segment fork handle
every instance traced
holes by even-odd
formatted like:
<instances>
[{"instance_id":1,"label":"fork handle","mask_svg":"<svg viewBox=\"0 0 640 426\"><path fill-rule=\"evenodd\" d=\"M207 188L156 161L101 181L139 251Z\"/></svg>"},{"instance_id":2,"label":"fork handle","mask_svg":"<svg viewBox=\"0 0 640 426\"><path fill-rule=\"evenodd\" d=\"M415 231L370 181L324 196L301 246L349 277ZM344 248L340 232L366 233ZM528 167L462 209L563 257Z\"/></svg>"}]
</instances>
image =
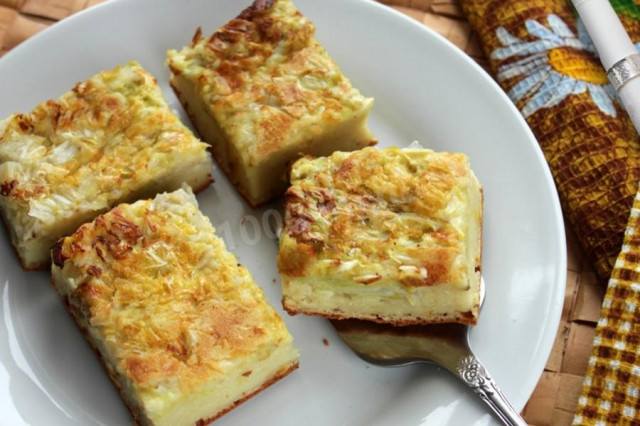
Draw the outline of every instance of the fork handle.
<instances>
[{"instance_id":1,"label":"fork handle","mask_svg":"<svg viewBox=\"0 0 640 426\"><path fill-rule=\"evenodd\" d=\"M454 373L485 402L506 426L528 426L524 420L508 401L486 369L472 353L461 358Z\"/></svg>"}]
</instances>

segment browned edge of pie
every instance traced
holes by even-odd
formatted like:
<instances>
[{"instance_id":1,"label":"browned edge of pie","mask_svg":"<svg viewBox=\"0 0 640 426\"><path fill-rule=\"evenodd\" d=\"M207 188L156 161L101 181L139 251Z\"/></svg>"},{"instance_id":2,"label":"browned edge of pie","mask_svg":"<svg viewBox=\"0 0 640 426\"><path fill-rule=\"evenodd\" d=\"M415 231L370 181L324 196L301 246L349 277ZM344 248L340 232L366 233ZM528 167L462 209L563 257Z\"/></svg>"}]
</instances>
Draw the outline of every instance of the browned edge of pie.
<instances>
[{"instance_id":1,"label":"browned edge of pie","mask_svg":"<svg viewBox=\"0 0 640 426\"><path fill-rule=\"evenodd\" d=\"M65 308L70 315L86 341L97 357L112 383L114 384L121 398L131 413L134 420L134 425L139 426L146 424L141 420L146 418L142 411L141 407L132 405L130 401L126 397L120 385L116 372L110 367L101 354L89 338L87 329L81 325L80 316L70 304L67 297L61 296L62 302ZM297 358L294 363L277 371L271 378L266 381L258 388L252 392L233 402L213 415L212 417L196 421L195 426L204 426L224 415L271 385L288 375L299 367L299 362ZM50 283L56 290L56 287L53 277Z\"/></svg>"}]
</instances>

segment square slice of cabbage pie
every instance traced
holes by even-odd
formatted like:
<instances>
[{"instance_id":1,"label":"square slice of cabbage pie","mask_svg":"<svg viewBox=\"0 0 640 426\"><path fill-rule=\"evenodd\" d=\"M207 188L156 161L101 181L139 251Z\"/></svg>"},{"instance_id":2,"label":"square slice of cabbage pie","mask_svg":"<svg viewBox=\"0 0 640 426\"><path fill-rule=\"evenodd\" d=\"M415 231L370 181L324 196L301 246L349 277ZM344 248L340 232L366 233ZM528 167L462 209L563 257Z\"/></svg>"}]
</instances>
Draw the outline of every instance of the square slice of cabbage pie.
<instances>
[{"instance_id":1,"label":"square slice of cabbage pie","mask_svg":"<svg viewBox=\"0 0 640 426\"><path fill-rule=\"evenodd\" d=\"M59 98L41 103L27 114L14 114L0 122L0 210L14 246L24 268L39 269L49 265L51 247L60 237L71 234L81 225L119 203L154 196L157 192L179 189L184 181L197 191L211 184L212 161L205 144L197 139L169 108L154 77L134 62L98 74L77 85Z\"/></svg>"},{"instance_id":2,"label":"square slice of cabbage pie","mask_svg":"<svg viewBox=\"0 0 640 426\"><path fill-rule=\"evenodd\" d=\"M77 324L100 358L133 414L138 425L174 426L204 424L218 417L298 367L298 355L282 319L268 303L262 291L254 282L250 274L225 247L207 218L199 210L192 192L181 189L172 193L159 194L155 199L120 205L77 230L74 234L59 241L52 250L52 272L53 282Z\"/></svg>"},{"instance_id":3,"label":"square slice of cabbage pie","mask_svg":"<svg viewBox=\"0 0 640 426\"><path fill-rule=\"evenodd\" d=\"M283 194L287 185L287 169L300 154L327 155L337 150L349 151L376 144L365 122L374 99L363 97L341 73L337 65L314 37L315 27L295 7L290 0L256 0L251 6L210 36L203 38L199 28L188 47L168 51L168 65L171 71L171 84L202 138L211 144L215 159L237 189L253 207Z\"/></svg>"},{"instance_id":4,"label":"square slice of cabbage pie","mask_svg":"<svg viewBox=\"0 0 640 426\"><path fill-rule=\"evenodd\" d=\"M328 157L299 159L292 167L291 186L287 191L285 222L280 241L278 265L282 278L283 306L290 314L302 313L338 319L353 318L400 325L452 322L475 324L479 313L482 215L482 191L465 154L439 153L424 149L384 149L367 148L351 153L337 152Z\"/></svg>"}]
</instances>

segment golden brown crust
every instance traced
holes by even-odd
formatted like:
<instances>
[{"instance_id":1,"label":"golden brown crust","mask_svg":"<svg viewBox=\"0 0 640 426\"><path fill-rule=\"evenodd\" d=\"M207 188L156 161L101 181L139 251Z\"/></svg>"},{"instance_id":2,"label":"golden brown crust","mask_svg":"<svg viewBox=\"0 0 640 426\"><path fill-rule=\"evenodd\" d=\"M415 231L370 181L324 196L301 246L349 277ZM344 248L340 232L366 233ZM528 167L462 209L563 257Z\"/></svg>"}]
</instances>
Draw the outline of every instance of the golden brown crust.
<instances>
[{"instance_id":1,"label":"golden brown crust","mask_svg":"<svg viewBox=\"0 0 640 426\"><path fill-rule=\"evenodd\" d=\"M52 254L52 260L53 264L61 268L64 266L64 263L67 258L62 252L62 248L64 240L60 239L52 248L51 252Z\"/></svg>"},{"instance_id":2,"label":"golden brown crust","mask_svg":"<svg viewBox=\"0 0 640 426\"><path fill-rule=\"evenodd\" d=\"M450 315L446 315L437 319L416 317L411 319L406 319L400 320L387 317L382 317L374 315L370 316L359 316L358 319L379 324L386 324L396 326L423 325L426 324L438 324L455 323L473 325L477 325L477 319L472 312L465 312L462 316ZM284 300L282 304L283 308L288 314L293 315L302 314L312 316L318 316L334 320L348 320L353 319L353 315L343 313L322 311L322 312L315 311L308 309L293 309L289 308Z\"/></svg>"},{"instance_id":3,"label":"golden brown crust","mask_svg":"<svg viewBox=\"0 0 640 426\"><path fill-rule=\"evenodd\" d=\"M28 114L14 114L0 122L0 203L6 226L11 229L12 242L25 269L40 269L49 265L48 248L57 238L71 233L81 224L119 203L155 195L157 191L177 189L183 180L202 189L211 182L210 169L212 160L206 150L207 145L196 139L192 133L169 108L154 77L136 63L132 62L97 74L81 83L57 99L40 103Z\"/></svg>"},{"instance_id":4,"label":"golden brown crust","mask_svg":"<svg viewBox=\"0 0 640 426\"><path fill-rule=\"evenodd\" d=\"M244 141L243 133L250 132L251 138L242 148L251 153L253 163L279 148L290 139L288 134L301 116L309 112L310 104L325 103L325 116L335 119L343 107L329 90L321 91L300 90L296 81L304 72L312 72L321 76L325 70L309 70L305 64L312 56L329 69L337 68L313 38L314 28L288 1L264 1L258 0L207 38L202 38L201 31L196 31L191 44L188 48L170 58L169 67L175 75L183 75L193 79L203 97L211 98L209 106L213 112L212 116L237 144ZM296 80L283 81L288 74ZM339 96L343 96L348 90L341 88ZM249 116L249 109L257 111ZM274 66L266 65L275 62Z\"/></svg>"},{"instance_id":5,"label":"golden brown crust","mask_svg":"<svg viewBox=\"0 0 640 426\"><path fill-rule=\"evenodd\" d=\"M315 27L295 7L289 0L259 1L207 37L203 37L199 28L188 46L179 51L168 51L168 65L171 71L172 86L185 109L191 109L189 116L198 129L198 133L214 147L213 153L218 163L245 199L253 206L262 204L282 194L286 186L286 163L295 159L298 151L308 151L324 155L337 149L352 150L374 143L365 123L373 99L363 97L340 72L339 68L314 37Z\"/></svg>"},{"instance_id":6,"label":"golden brown crust","mask_svg":"<svg viewBox=\"0 0 640 426\"><path fill-rule=\"evenodd\" d=\"M280 273L293 277L301 277L310 274L309 266L313 264L315 272L325 272L330 269L333 275L340 273L343 262L356 261L367 266L361 269L361 279L348 272L345 276L366 285L390 277L410 287L429 286L451 282L459 279L465 272L465 264L455 265L464 245L463 236L445 209L457 201L455 189L464 185L470 177L465 156L458 154L421 154L412 159L409 154L397 149L380 150L367 148L353 153L337 153L325 159L301 159L296 165L297 173L285 195L286 205L285 224L278 259ZM393 256L408 260L399 270ZM410 275L402 271L414 271Z\"/></svg>"},{"instance_id":7,"label":"golden brown crust","mask_svg":"<svg viewBox=\"0 0 640 426\"><path fill-rule=\"evenodd\" d=\"M367 148L353 152L337 152L328 157L304 158L295 163L291 172L291 186L285 194L285 219L279 246L277 265L283 277L283 307L290 314L301 313L339 319L353 318L397 325L453 322L473 324L477 321L481 254L482 212L482 192L465 155L454 153L436 153L426 149Z\"/></svg>"},{"instance_id":8,"label":"golden brown crust","mask_svg":"<svg viewBox=\"0 0 640 426\"><path fill-rule=\"evenodd\" d=\"M253 21L259 16L273 7L275 0L255 0L254 2L238 15L237 19L241 19L249 21Z\"/></svg>"},{"instance_id":9,"label":"golden brown crust","mask_svg":"<svg viewBox=\"0 0 640 426\"><path fill-rule=\"evenodd\" d=\"M90 329L88 338L95 342L116 378L126 390L134 405L139 404L144 413L135 415L145 421L145 416L154 421L173 415L170 411L175 398L200 397L202 392L239 375L238 369L255 359L266 360L275 350L284 358L273 369L295 361L295 351L291 345L291 338L281 318L268 304L261 290L253 282L249 273L225 247L221 239L216 237L208 219L199 212L194 195L182 190L130 204L123 204L79 228L74 234L61 240L52 250L54 283L72 309L79 326ZM263 370L262 374L280 376L286 373ZM211 403L226 404L224 396L217 402L213 393ZM262 381L256 381L255 386L266 387Z\"/></svg>"},{"instance_id":10,"label":"golden brown crust","mask_svg":"<svg viewBox=\"0 0 640 426\"><path fill-rule=\"evenodd\" d=\"M139 425L146 424L145 417L138 406L131 403L120 385L120 381L114 371L110 368L98 349L89 337L87 329L81 325L80 315L70 305L67 298L62 297L63 305L74 321L83 336L85 340L96 356L110 380L115 386L120 397L132 414L134 421L134 425ZM258 388L238 400L234 401L229 405L210 418L197 420L196 425L206 425L216 420L246 401L299 368L299 363L297 360L294 364L278 371ZM51 279L51 285L56 288L55 282Z\"/></svg>"}]
</instances>

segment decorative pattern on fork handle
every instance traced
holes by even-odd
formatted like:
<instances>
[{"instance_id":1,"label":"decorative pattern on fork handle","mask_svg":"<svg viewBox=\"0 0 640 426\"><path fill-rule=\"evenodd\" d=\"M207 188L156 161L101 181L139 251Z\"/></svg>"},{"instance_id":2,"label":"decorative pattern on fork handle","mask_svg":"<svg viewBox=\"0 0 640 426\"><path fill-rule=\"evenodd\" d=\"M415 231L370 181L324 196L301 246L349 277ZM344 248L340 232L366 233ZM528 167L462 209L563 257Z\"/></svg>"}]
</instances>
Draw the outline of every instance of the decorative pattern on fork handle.
<instances>
[{"instance_id":1,"label":"decorative pattern on fork handle","mask_svg":"<svg viewBox=\"0 0 640 426\"><path fill-rule=\"evenodd\" d=\"M480 393L480 388L485 393L492 393L495 386L492 379L488 375L483 365L478 361L476 357L472 355L469 355L461 359L457 368L461 379L471 388Z\"/></svg>"},{"instance_id":2,"label":"decorative pattern on fork handle","mask_svg":"<svg viewBox=\"0 0 640 426\"><path fill-rule=\"evenodd\" d=\"M460 359L457 366L457 372L459 377L469 388L473 389L476 393L503 421L506 425L521 426L526 426L527 424L519 415L517 411L510 404L498 388L495 382L481 363L472 353Z\"/></svg>"}]
</instances>

